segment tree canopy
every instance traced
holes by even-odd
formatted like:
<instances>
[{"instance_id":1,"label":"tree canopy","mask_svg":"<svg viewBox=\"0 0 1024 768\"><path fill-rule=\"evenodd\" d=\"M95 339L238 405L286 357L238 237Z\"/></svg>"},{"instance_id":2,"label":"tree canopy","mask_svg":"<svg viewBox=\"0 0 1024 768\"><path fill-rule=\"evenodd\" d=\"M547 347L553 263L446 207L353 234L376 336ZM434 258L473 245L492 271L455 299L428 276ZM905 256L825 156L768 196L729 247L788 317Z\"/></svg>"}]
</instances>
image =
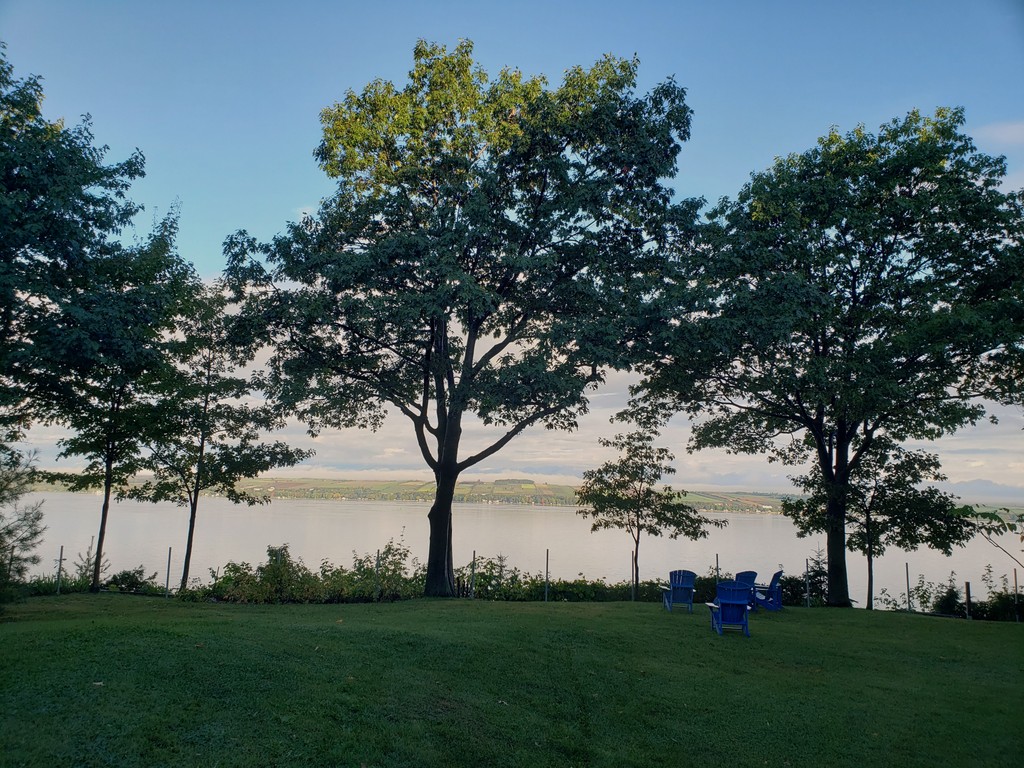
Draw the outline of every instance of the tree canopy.
<instances>
[{"instance_id":1,"label":"tree canopy","mask_svg":"<svg viewBox=\"0 0 1024 768\"><path fill-rule=\"evenodd\" d=\"M589 69L573 67L558 88L506 68L492 80L472 60L472 44L465 40L453 50L420 41L406 86L376 80L322 112L323 140L315 154L323 169L338 180L338 192L322 205L318 214L290 227L286 235L262 246L241 232L227 242L228 270L254 337L266 338L273 347L264 386L316 430L328 426L377 426L389 407L409 420L421 455L437 479L427 566L427 594L452 594L451 499L458 474L494 454L531 425L571 430L607 366L625 366L637 308L666 261L665 248L675 223L692 219L696 205L673 205L663 179L673 174L680 142L689 136L690 115L682 88L667 80L642 97L634 93L638 62L605 57ZM493 438L466 454L460 441L468 413L495 429Z\"/></svg>"},{"instance_id":2,"label":"tree canopy","mask_svg":"<svg viewBox=\"0 0 1024 768\"><path fill-rule=\"evenodd\" d=\"M860 127L844 135L835 128L811 150L778 159L769 170L754 174L735 201L723 200L709 215L709 222L681 258L684 277L670 286L666 310L654 319L669 321L648 367L647 392L668 398L696 418L692 446L757 453L794 464L812 458L827 497L826 527L830 605L850 605L845 554L851 476L881 440L932 439L979 420L986 410L976 397L989 391L1000 352L1020 343L1024 270L1024 223L1020 193L1001 191L1005 161L979 153L962 130L964 115L959 109L940 109L930 118L915 112L882 126L875 135Z\"/></svg>"},{"instance_id":3,"label":"tree canopy","mask_svg":"<svg viewBox=\"0 0 1024 768\"><path fill-rule=\"evenodd\" d=\"M94 146L88 117L74 129L42 117L43 90L38 76L17 80L0 44L0 386L0 426L12 430L1 443L13 437L28 420L24 410L34 382L32 357L36 340L51 334L53 308L87 281L91 260L109 255L120 246L115 237L140 209L124 196L133 179L143 176L144 159L139 151L121 163L103 164L106 148Z\"/></svg>"}]
</instances>

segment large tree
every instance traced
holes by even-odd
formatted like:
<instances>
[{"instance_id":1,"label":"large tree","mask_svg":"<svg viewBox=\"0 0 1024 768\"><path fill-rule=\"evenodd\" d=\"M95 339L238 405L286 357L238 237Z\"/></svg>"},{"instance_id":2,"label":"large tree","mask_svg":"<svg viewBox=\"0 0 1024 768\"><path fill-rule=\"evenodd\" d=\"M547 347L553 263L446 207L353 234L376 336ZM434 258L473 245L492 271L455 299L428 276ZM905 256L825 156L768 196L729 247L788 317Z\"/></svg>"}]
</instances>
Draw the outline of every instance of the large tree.
<instances>
[{"instance_id":1,"label":"large tree","mask_svg":"<svg viewBox=\"0 0 1024 768\"><path fill-rule=\"evenodd\" d=\"M169 339L180 318L187 312L198 282L190 266L181 260L174 248L177 214L170 214L158 226L146 242L90 261L88 284L68 296L53 309L51 334L37 341L32 373L32 411L34 419L67 427L71 434L59 441L60 458L81 457L88 461L81 473L47 472L49 479L66 484L72 490L99 488L103 494L91 591L99 591L106 527L112 498L139 469L146 434L157 427L150 419L146 399L167 376Z\"/></svg>"},{"instance_id":2,"label":"large tree","mask_svg":"<svg viewBox=\"0 0 1024 768\"><path fill-rule=\"evenodd\" d=\"M143 175L143 157L138 151L122 163L103 164L106 147L95 147L88 120L70 129L61 120L51 121L42 115L43 92L38 76L17 80L0 44L0 418L0 444L15 438L30 418L26 411L37 368L32 362L36 341L52 334L53 313L64 300L88 281L91 261L108 256L119 248L116 237L140 209L124 197L132 180Z\"/></svg>"},{"instance_id":3,"label":"large tree","mask_svg":"<svg viewBox=\"0 0 1024 768\"><path fill-rule=\"evenodd\" d=\"M974 397L990 389L992 354L1020 342L1024 267L1024 221L1020 194L1000 191L1005 162L978 152L962 130L964 116L961 110L940 109L930 118L915 112L882 126L876 135L860 127L845 135L834 129L810 151L781 158L766 172L754 174L735 201L724 200L711 212L705 232L681 258L694 282L673 284L667 318L687 321L669 324L649 370L648 391L665 395L697 418L691 445L765 454L794 464L813 459L825 493L830 606L850 606L845 554L851 477L885 437L891 440L932 439L979 420L985 409Z\"/></svg>"},{"instance_id":4,"label":"large tree","mask_svg":"<svg viewBox=\"0 0 1024 768\"><path fill-rule=\"evenodd\" d=\"M911 551L925 545L949 556L954 546L962 546L976 533L986 529L969 505L960 504L958 497L927 484L945 480L937 456L922 450L911 451L894 444L887 437L877 438L875 448L863 455L861 460L851 472L846 505L848 531L847 548L865 554L867 571L866 609L873 609L874 583L873 559L883 555L890 545ZM799 498L788 498L783 501L783 513L793 519L801 537L827 529L828 487L822 480L819 466L812 466L810 472L793 480L806 494Z\"/></svg>"},{"instance_id":5,"label":"large tree","mask_svg":"<svg viewBox=\"0 0 1024 768\"><path fill-rule=\"evenodd\" d=\"M190 315L179 319L173 336L166 340L168 365L161 368L164 375L153 383L140 410L147 427L140 439L144 451L136 467L152 477L127 489L126 497L156 502L169 501L189 508L189 520L180 588L187 588L200 494L212 490L237 503L255 504L269 502L269 497L250 494L239 488L237 482L281 466L290 466L311 455L311 451L291 448L282 442L261 443L259 433L282 426L282 418L269 404L260 401L240 368L251 361L245 351L236 349L230 338L231 318L224 313L226 300L218 286L201 287L190 302Z\"/></svg>"},{"instance_id":6,"label":"large tree","mask_svg":"<svg viewBox=\"0 0 1024 768\"><path fill-rule=\"evenodd\" d=\"M589 69L573 67L558 88L505 68L492 80L472 61L472 43L462 42L452 51L420 41L414 49L414 66L404 87L377 80L322 112L323 141L315 154L324 170L338 181L338 191L318 212L263 247L241 232L227 242L228 269L254 336L264 337L274 346L263 385L316 430L326 426L376 426L390 407L408 419L424 461L434 473L437 490L431 511L426 593L453 595L452 498L459 474L494 454L527 428L572 429L607 367L627 364L631 318L662 270L672 225L693 219L694 205L673 206L662 180L673 174L680 141L688 137L690 117L682 88L667 80L645 95L635 94L637 62L605 57ZM496 430L490 440L465 451L461 442L466 419L471 413Z\"/></svg>"}]
</instances>

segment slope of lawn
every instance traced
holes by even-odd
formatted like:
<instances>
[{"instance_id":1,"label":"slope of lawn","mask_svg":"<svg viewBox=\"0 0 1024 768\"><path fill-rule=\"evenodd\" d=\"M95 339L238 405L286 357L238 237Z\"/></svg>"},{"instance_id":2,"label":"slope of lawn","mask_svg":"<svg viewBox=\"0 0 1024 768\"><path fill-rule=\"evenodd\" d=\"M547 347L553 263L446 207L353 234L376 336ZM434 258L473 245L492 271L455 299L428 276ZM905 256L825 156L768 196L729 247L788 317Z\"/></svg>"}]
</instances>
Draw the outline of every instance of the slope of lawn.
<instances>
[{"instance_id":1,"label":"slope of lawn","mask_svg":"<svg viewBox=\"0 0 1024 768\"><path fill-rule=\"evenodd\" d=\"M751 617L751 637L712 634L705 606L669 613L654 604L528 604L416 600L387 605L255 606L201 604L119 595L45 597L8 607L0 622L0 764L7 766L673 766L712 764L789 766L1017 766L1024 745L1020 720L1024 679L1024 626L855 610L797 609Z\"/></svg>"}]
</instances>

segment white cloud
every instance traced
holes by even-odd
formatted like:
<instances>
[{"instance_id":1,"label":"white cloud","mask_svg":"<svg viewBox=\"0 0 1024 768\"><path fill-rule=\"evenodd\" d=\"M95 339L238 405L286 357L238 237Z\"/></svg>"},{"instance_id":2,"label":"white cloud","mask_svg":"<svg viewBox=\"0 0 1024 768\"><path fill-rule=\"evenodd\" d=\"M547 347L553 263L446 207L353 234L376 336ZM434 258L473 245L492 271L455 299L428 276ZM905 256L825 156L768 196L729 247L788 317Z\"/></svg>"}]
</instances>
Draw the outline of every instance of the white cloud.
<instances>
[{"instance_id":1,"label":"white cloud","mask_svg":"<svg viewBox=\"0 0 1024 768\"><path fill-rule=\"evenodd\" d=\"M1003 146L1014 145L1024 145L1024 120L992 123L974 129L973 134L975 139Z\"/></svg>"}]
</instances>

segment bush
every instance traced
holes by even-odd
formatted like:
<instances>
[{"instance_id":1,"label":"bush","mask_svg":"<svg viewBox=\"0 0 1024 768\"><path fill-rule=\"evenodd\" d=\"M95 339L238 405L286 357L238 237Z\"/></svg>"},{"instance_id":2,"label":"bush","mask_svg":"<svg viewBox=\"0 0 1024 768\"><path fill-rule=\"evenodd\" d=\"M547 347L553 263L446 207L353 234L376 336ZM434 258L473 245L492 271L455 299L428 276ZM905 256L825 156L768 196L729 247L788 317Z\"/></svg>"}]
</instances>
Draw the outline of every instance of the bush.
<instances>
[{"instance_id":1,"label":"bush","mask_svg":"<svg viewBox=\"0 0 1024 768\"><path fill-rule=\"evenodd\" d=\"M1023 612L1020 604L1024 601L1010 589L1007 577L1003 575L997 584L992 572L992 565L987 565L981 581L987 586L988 596L986 600L972 600L969 618L977 620L1004 621L1019 621ZM965 599L957 585L955 572L951 572L947 583L943 585L925 581L923 576L919 576L917 584L910 588L911 604L917 609L943 615L963 618L968 615ZM883 589L879 601L886 608L893 610L907 610L906 593L901 593L898 598L893 598Z\"/></svg>"},{"instance_id":2,"label":"bush","mask_svg":"<svg viewBox=\"0 0 1024 768\"><path fill-rule=\"evenodd\" d=\"M951 573L946 589L937 589L931 604L931 612L945 616L966 617L966 604L963 599L962 595L955 582L955 574Z\"/></svg>"},{"instance_id":3,"label":"bush","mask_svg":"<svg viewBox=\"0 0 1024 768\"><path fill-rule=\"evenodd\" d=\"M354 553L352 569L336 566L325 560L316 574L300 560L292 559L287 544L267 547L267 562L255 568L249 564L229 562L222 570L211 571L212 584L206 585L195 583L178 594L184 600L208 600L245 603L325 603L390 601L418 596L424 592L425 573L404 543L391 541L378 553L359 556Z\"/></svg>"},{"instance_id":4,"label":"bush","mask_svg":"<svg viewBox=\"0 0 1024 768\"><path fill-rule=\"evenodd\" d=\"M122 592L140 594L163 594L164 590L156 582L157 576L156 572L144 578L144 566L140 565L135 569L122 571L109 578L103 585L105 589Z\"/></svg>"},{"instance_id":5,"label":"bush","mask_svg":"<svg viewBox=\"0 0 1024 768\"><path fill-rule=\"evenodd\" d=\"M988 596L987 600L971 603L971 617L979 620L1002 621L1021 621L1023 612L1020 605L1024 600L1021 596L1011 591L1007 575L1002 575L997 584L991 565L987 565L981 580L987 588Z\"/></svg>"}]
</instances>

